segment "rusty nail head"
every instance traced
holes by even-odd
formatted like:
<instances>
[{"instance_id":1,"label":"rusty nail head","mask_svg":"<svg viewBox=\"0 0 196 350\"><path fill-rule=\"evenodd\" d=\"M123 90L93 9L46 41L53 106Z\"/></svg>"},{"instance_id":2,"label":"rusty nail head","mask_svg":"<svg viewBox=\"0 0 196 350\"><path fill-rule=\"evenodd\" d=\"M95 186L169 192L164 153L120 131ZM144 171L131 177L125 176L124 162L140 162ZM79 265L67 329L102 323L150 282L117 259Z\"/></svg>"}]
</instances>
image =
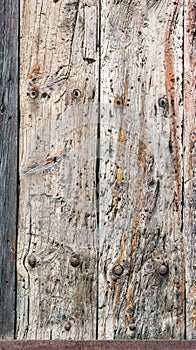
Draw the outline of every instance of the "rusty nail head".
<instances>
[{"instance_id":1,"label":"rusty nail head","mask_svg":"<svg viewBox=\"0 0 196 350\"><path fill-rule=\"evenodd\" d=\"M124 270L122 265L116 265L113 269L113 273L118 276L122 275L123 271Z\"/></svg>"},{"instance_id":2,"label":"rusty nail head","mask_svg":"<svg viewBox=\"0 0 196 350\"><path fill-rule=\"evenodd\" d=\"M71 256L70 261L70 263L72 267L76 267L79 266L80 262L79 257L77 256Z\"/></svg>"},{"instance_id":3,"label":"rusty nail head","mask_svg":"<svg viewBox=\"0 0 196 350\"><path fill-rule=\"evenodd\" d=\"M66 331L70 331L71 327L71 323L69 320L64 326L64 327Z\"/></svg>"},{"instance_id":4,"label":"rusty nail head","mask_svg":"<svg viewBox=\"0 0 196 350\"><path fill-rule=\"evenodd\" d=\"M36 263L36 257L33 255L32 255L28 257L28 262L29 264L32 268L35 267Z\"/></svg>"},{"instance_id":5,"label":"rusty nail head","mask_svg":"<svg viewBox=\"0 0 196 350\"><path fill-rule=\"evenodd\" d=\"M162 275L166 275L168 272L168 267L166 265L162 264L159 268L159 274Z\"/></svg>"},{"instance_id":6,"label":"rusty nail head","mask_svg":"<svg viewBox=\"0 0 196 350\"><path fill-rule=\"evenodd\" d=\"M134 323L130 323L129 326L130 331L134 331L136 329L136 325Z\"/></svg>"}]
</instances>

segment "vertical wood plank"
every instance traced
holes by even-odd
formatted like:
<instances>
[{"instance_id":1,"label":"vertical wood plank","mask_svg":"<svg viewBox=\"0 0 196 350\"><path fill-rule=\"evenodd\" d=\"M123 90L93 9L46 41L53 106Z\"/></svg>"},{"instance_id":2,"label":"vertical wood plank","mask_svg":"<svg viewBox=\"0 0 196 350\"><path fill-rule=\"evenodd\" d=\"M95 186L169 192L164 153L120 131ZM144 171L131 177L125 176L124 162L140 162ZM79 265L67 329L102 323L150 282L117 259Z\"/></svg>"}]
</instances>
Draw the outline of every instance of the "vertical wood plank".
<instances>
[{"instance_id":1,"label":"vertical wood plank","mask_svg":"<svg viewBox=\"0 0 196 350\"><path fill-rule=\"evenodd\" d=\"M96 46L92 57L84 55L85 38L97 38L97 28L93 20L92 27L89 21L95 14L96 3L73 1L38 1L33 2L21 0L21 86L20 176L21 183L18 252L18 321L17 334L19 339L96 339L97 272L96 219L96 168L97 108L98 64ZM86 5L93 6L92 11L86 11Z\"/></svg>"},{"instance_id":2,"label":"vertical wood plank","mask_svg":"<svg viewBox=\"0 0 196 350\"><path fill-rule=\"evenodd\" d=\"M196 255L196 172L196 129L195 106L195 79L196 73L195 66L196 52L195 31L196 9L195 2L190 0L185 1L184 54L184 102L185 106L184 125L184 143L185 147L184 158L184 201L185 205L184 212L184 231L186 239L186 279L187 283L186 306L186 331L188 339L196 338L196 287L195 283Z\"/></svg>"},{"instance_id":3,"label":"vertical wood plank","mask_svg":"<svg viewBox=\"0 0 196 350\"><path fill-rule=\"evenodd\" d=\"M0 8L0 100L0 338L7 339L14 339L15 315L15 265L16 243L17 221L17 171L18 149L18 39L18 19L19 13L18 2L13 0L2 0Z\"/></svg>"},{"instance_id":4,"label":"vertical wood plank","mask_svg":"<svg viewBox=\"0 0 196 350\"><path fill-rule=\"evenodd\" d=\"M150 339L182 339L185 335L185 283L184 258L185 250L182 223L182 178L183 174L182 145L183 93L182 89L183 77L183 1L132 1L118 0L110 1L104 0L102 4L101 49L101 100L103 104L101 116L100 177L100 249L99 278L99 339Z\"/></svg>"}]
</instances>

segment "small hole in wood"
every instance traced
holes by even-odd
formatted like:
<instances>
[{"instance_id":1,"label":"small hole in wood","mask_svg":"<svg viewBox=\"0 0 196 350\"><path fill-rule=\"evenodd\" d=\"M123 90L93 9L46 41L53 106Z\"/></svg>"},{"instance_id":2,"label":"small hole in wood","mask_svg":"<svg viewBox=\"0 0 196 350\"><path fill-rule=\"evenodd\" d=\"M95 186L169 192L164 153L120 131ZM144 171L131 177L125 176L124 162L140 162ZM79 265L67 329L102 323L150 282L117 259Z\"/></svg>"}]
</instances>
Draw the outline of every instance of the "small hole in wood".
<instances>
[{"instance_id":1,"label":"small hole in wood","mask_svg":"<svg viewBox=\"0 0 196 350\"><path fill-rule=\"evenodd\" d=\"M165 97L161 97L163 98L159 98L158 102L159 106L165 109L168 107L168 99Z\"/></svg>"},{"instance_id":2,"label":"small hole in wood","mask_svg":"<svg viewBox=\"0 0 196 350\"><path fill-rule=\"evenodd\" d=\"M114 106L118 108L118 107L122 107L124 103L122 98L118 97L116 98L115 98L114 102Z\"/></svg>"},{"instance_id":3,"label":"small hole in wood","mask_svg":"<svg viewBox=\"0 0 196 350\"><path fill-rule=\"evenodd\" d=\"M41 96L43 98L49 97L48 96L48 95L45 91Z\"/></svg>"},{"instance_id":4,"label":"small hole in wood","mask_svg":"<svg viewBox=\"0 0 196 350\"><path fill-rule=\"evenodd\" d=\"M29 95L32 99L36 98L38 96L38 92L34 90L32 90Z\"/></svg>"},{"instance_id":5,"label":"small hole in wood","mask_svg":"<svg viewBox=\"0 0 196 350\"><path fill-rule=\"evenodd\" d=\"M75 99L79 99L81 95L81 93L79 89L76 89L72 91L72 97Z\"/></svg>"}]
</instances>

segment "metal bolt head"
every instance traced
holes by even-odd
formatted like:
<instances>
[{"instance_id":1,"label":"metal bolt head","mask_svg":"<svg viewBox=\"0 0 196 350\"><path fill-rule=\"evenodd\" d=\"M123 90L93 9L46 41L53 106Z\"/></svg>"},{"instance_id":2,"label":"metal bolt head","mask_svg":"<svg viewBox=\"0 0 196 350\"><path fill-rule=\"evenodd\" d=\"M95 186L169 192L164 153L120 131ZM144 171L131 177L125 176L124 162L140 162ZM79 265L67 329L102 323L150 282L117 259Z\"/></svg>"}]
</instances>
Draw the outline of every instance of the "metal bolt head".
<instances>
[{"instance_id":1,"label":"metal bolt head","mask_svg":"<svg viewBox=\"0 0 196 350\"><path fill-rule=\"evenodd\" d=\"M130 331L134 331L136 329L136 325L134 323L130 323L129 326Z\"/></svg>"},{"instance_id":2,"label":"metal bolt head","mask_svg":"<svg viewBox=\"0 0 196 350\"><path fill-rule=\"evenodd\" d=\"M113 269L113 273L118 276L122 275L123 271L124 270L122 265L116 265Z\"/></svg>"},{"instance_id":3,"label":"metal bolt head","mask_svg":"<svg viewBox=\"0 0 196 350\"><path fill-rule=\"evenodd\" d=\"M64 326L64 327L66 331L70 331L71 327L71 323L69 320Z\"/></svg>"},{"instance_id":4,"label":"metal bolt head","mask_svg":"<svg viewBox=\"0 0 196 350\"><path fill-rule=\"evenodd\" d=\"M29 264L32 268L35 267L36 263L36 257L34 255L30 255L28 258L28 262Z\"/></svg>"},{"instance_id":5,"label":"metal bolt head","mask_svg":"<svg viewBox=\"0 0 196 350\"><path fill-rule=\"evenodd\" d=\"M168 267L166 265L162 264L159 268L159 274L162 275L166 275L168 272Z\"/></svg>"},{"instance_id":6,"label":"metal bolt head","mask_svg":"<svg viewBox=\"0 0 196 350\"><path fill-rule=\"evenodd\" d=\"M72 267L76 267L79 266L80 262L79 257L77 256L72 256L70 259L70 263Z\"/></svg>"}]
</instances>

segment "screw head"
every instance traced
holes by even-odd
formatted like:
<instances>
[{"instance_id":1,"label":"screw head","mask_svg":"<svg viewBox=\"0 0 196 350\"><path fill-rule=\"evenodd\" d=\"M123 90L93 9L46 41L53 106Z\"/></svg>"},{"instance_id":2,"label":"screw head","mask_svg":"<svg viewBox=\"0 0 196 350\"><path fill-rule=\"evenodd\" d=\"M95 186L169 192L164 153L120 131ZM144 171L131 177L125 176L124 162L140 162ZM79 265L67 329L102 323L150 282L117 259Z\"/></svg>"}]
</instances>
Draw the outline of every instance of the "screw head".
<instances>
[{"instance_id":1,"label":"screw head","mask_svg":"<svg viewBox=\"0 0 196 350\"><path fill-rule=\"evenodd\" d=\"M162 264L159 268L159 274L162 275L166 275L168 272L168 267L166 265Z\"/></svg>"},{"instance_id":2,"label":"screw head","mask_svg":"<svg viewBox=\"0 0 196 350\"><path fill-rule=\"evenodd\" d=\"M124 270L122 265L116 265L113 269L113 273L118 276L122 275L122 274Z\"/></svg>"},{"instance_id":3,"label":"screw head","mask_svg":"<svg viewBox=\"0 0 196 350\"><path fill-rule=\"evenodd\" d=\"M130 331L134 331L136 329L136 325L134 323L130 323L129 326Z\"/></svg>"},{"instance_id":4,"label":"screw head","mask_svg":"<svg viewBox=\"0 0 196 350\"><path fill-rule=\"evenodd\" d=\"M29 264L32 268L35 267L36 263L36 257L33 255L32 255L28 257L28 262Z\"/></svg>"},{"instance_id":5,"label":"screw head","mask_svg":"<svg viewBox=\"0 0 196 350\"><path fill-rule=\"evenodd\" d=\"M77 256L72 256L70 259L70 263L72 267L76 267L79 266L80 262L79 257Z\"/></svg>"},{"instance_id":6,"label":"screw head","mask_svg":"<svg viewBox=\"0 0 196 350\"><path fill-rule=\"evenodd\" d=\"M64 326L64 327L66 331L70 331L71 327L71 323L69 320Z\"/></svg>"}]
</instances>

